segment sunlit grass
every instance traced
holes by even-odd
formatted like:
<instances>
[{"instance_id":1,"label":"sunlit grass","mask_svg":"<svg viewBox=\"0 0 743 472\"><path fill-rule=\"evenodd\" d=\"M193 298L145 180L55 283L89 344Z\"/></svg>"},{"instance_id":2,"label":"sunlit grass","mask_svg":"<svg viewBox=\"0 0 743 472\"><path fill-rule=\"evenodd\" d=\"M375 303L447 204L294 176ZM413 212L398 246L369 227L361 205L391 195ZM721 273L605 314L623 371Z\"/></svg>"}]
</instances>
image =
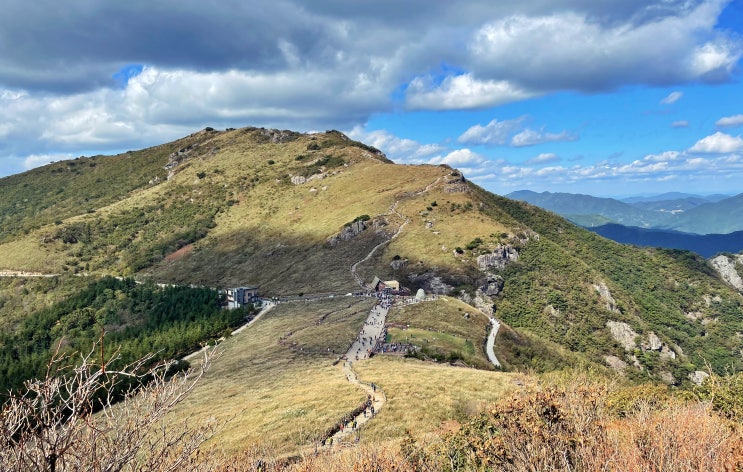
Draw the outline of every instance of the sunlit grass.
<instances>
[{"instance_id":1,"label":"sunlit grass","mask_svg":"<svg viewBox=\"0 0 743 472\"><path fill-rule=\"evenodd\" d=\"M357 333L370 308L371 300L342 299L306 304L283 304L274 308L252 326L224 342L222 355L175 415L179 417L193 415L195 421L213 418L218 422L228 421L211 443L230 455L256 445L269 448L279 455L292 454L305 447L311 447L321 434L345 414L359 405L365 398L363 391L348 383L339 366L334 366L335 352L345 351ZM317 325L319 319L331 314Z\"/></svg>"},{"instance_id":2,"label":"sunlit grass","mask_svg":"<svg viewBox=\"0 0 743 472\"><path fill-rule=\"evenodd\" d=\"M362 381L374 382L382 388L387 398L387 403L375 420L370 422L361 434L371 440L381 440L404 437L407 430L418 433L434 432L441 429L448 420L461 421L478 412L488 404L497 400L514 387L512 374L445 365L391 356L378 355L369 360L353 363Z\"/></svg>"}]
</instances>

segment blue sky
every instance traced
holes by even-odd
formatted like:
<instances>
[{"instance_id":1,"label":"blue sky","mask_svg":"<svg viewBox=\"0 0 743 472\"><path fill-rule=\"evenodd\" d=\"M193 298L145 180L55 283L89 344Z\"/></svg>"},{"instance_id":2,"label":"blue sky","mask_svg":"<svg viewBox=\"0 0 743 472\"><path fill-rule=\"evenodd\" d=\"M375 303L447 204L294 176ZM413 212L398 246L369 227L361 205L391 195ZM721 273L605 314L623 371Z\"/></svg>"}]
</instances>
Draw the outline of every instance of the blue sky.
<instances>
[{"instance_id":1,"label":"blue sky","mask_svg":"<svg viewBox=\"0 0 743 472\"><path fill-rule=\"evenodd\" d=\"M215 5L189 0L162 2L104 2L84 0L65 5L49 0L9 0L0 19L0 176L17 173L54 160L141 148L181 137L203 127L265 126L305 131L336 129L383 150L394 161L407 164L450 164L488 190L502 194L521 189L615 196L672 191L737 194L743 192L743 92L741 69L743 53L743 0L550 0L437 2L428 0L389 1L281 0L246 2L227 0Z\"/></svg>"}]
</instances>

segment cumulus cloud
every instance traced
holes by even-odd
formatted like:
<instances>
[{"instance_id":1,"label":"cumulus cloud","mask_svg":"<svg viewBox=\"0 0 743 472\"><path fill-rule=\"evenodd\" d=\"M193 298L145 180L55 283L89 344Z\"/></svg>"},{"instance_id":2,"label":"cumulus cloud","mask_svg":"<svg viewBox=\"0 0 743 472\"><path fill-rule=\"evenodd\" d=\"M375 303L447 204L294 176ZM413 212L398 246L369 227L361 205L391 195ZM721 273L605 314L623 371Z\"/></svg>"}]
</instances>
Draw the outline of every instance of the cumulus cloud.
<instances>
[{"instance_id":1,"label":"cumulus cloud","mask_svg":"<svg viewBox=\"0 0 743 472\"><path fill-rule=\"evenodd\" d=\"M458 139L459 143L487 145L506 145L514 147L530 146L549 142L566 141L574 141L578 139L578 134L565 131L558 133L547 132L543 129L535 130L524 126L529 117L523 116L515 119L501 121L494 119L486 125L475 125L466 130Z\"/></svg>"},{"instance_id":2,"label":"cumulus cloud","mask_svg":"<svg viewBox=\"0 0 743 472\"><path fill-rule=\"evenodd\" d=\"M699 80L715 82L729 78L741 56L740 43L734 39L714 32L715 23L726 2L712 0L698 3L695 8L678 10L672 14L656 16L640 21L606 23L579 10L541 15L517 14L490 21L479 29L470 44L474 71L483 78L505 79L531 90L552 90L568 88L586 91L606 90L630 83L665 85Z\"/></svg>"},{"instance_id":3,"label":"cumulus cloud","mask_svg":"<svg viewBox=\"0 0 743 472\"><path fill-rule=\"evenodd\" d=\"M484 126L478 124L471 127L464 132L458 139L459 143L500 145L506 145L513 135L523 128L523 124L527 117L523 116L515 119L501 121L494 119Z\"/></svg>"},{"instance_id":4,"label":"cumulus cloud","mask_svg":"<svg viewBox=\"0 0 743 472\"><path fill-rule=\"evenodd\" d=\"M357 126L346 133L350 138L369 144L384 152L392 160L399 163L408 163L415 164L426 163L432 156L440 154L446 150L443 146L436 144L423 144L411 139L401 138L394 135L385 130L380 130L366 131L362 126Z\"/></svg>"},{"instance_id":5,"label":"cumulus cloud","mask_svg":"<svg viewBox=\"0 0 743 472\"><path fill-rule=\"evenodd\" d=\"M455 150L443 156L434 157L427 162L431 164L446 164L457 168L476 166L484 163L488 160L480 155L466 148Z\"/></svg>"},{"instance_id":6,"label":"cumulus cloud","mask_svg":"<svg viewBox=\"0 0 743 472\"><path fill-rule=\"evenodd\" d=\"M406 106L411 109L422 109L439 110L477 108L502 105L507 103L521 100L535 96L535 92L530 92L506 80L478 80L469 73L445 78L442 83L436 84L431 77L418 77L412 80L408 86L406 93Z\"/></svg>"},{"instance_id":7,"label":"cumulus cloud","mask_svg":"<svg viewBox=\"0 0 743 472\"><path fill-rule=\"evenodd\" d=\"M683 93L678 91L674 91L660 101L661 104L672 104L678 101L683 95Z\"/></svg>"},{"instance_id":8,"label":"cumulus cloud","mask_svg":"<svg viewBox=\"0 0 743 472\"><path fill-rule=\"evenodd\" d=\"M721 118L715 122L716 126L721 127L735 127L743 125L743 114L740 114Z\"/></svg>"},{"instance_id":9,"label":"cumulus cloud","mask_svg":"<svg viewBox=\"0 0 743 472\"><path fill-rule=\"evenodd\" d=\"M6 0L0 18L0 45L6 45L0 58L0 150L3 155L24 156L81 150L116 150L154 144L186 134L198 127L256 125L304 130L351 127L365 123L372 115L397 109L446 110L491 107L561 91L596 92L635 84L668 86L730 80L743 51L741 38L716 27L725 0L634 0L595 2L576 0L501 2L470 0L464 3L419 1L397 2L319 0L310 7L297 0L207 3L196 0L183 0L163 8L152 2L107 2L80 0L66 6L62 16L58 0ZM503 145L522 145L573 139L573 134L520 128Z\"/></svg>"},{"instance_id":10,"label":"cumulus cloud","mask_svg":"<svg viewBox=\"0 0 743 472\"><path fill-rule=\"evenodd\" d=\"M729 153L743 151L743 139L739 136L732 136L721 132L717 132L714 134L706 137L696 142L689 150L690 152L703 153L718 153L716 154Z\"/></svg>"}]
</instances>

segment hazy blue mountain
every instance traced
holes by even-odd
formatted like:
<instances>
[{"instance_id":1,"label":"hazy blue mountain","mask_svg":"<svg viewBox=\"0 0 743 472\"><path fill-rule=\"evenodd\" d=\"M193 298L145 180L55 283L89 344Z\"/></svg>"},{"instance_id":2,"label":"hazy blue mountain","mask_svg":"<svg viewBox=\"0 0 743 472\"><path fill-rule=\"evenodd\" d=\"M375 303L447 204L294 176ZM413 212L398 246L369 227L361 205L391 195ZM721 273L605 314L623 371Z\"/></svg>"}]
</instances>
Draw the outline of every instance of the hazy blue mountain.
<instances>
[{"instance_id":1,"label":"hazy blue mountain","mask_svg":"<svg viewBox=\"0 0 743 472\"><path fill-rule=\"evenodd\" d=\"M645 210L672 213L677 213L689 210L703 204L710 203L710 201L702 197L693 197L693 196L679 199L652 201L644 201L631 203L632 206Z\"/></svg>"},{"instance_id":2,"label":"hazy blue mountain","mask_svg":"<svg viewBox=\"0 0 743 472\"><path fill-rule=\"evenodd\" d=\"M582 226L594 226L613 222L628 226L649 227L658 224L659 219L668 217L655 211L644 210L618 200L610 198L603 198L579 194L543 192L539 193L526 190L522 190L505 195L509 198L526 202L540 207L561 215Z\"/></svg>"},{"instance_id":3,"label":"hazy blue mountain","mask_svg":"<svg viewBox=\"0 0 743 472\"><path fill-rule=\"evenodd\" d=\"M582 226L591 228L612 223L640 228L670 230L698 234L725 234L743 230L743 194L732 197L724 197L720 195L703 196L680 193L669 193L651 197L634 197L623 201L610 198L603 198L580 194L537 192L523 190L507 194L509 198L524 201L556 213Z\"/></svg>"},{"instance_id":4,"label":"hazy blue mountain","mask_svg":"<svg viewBox=\"0 0 743 472\"><path fill-rule=\"evenodd\" d=\"M704 257L709 258L721 252L739 253L743 248L743 230L727 234L711 234L705 235L685 233L681 232L633 227L629 227L616 224L607 224L602 226L586 228L602 236L620 243L630 244L641 246L660 247L674 249L690 250Z\"/></svg>"},{"instance_id":5,"label":"hazy blue mountain","mask_svg":"<svg viewBox=\"0 0 743 472\"><path fill-rule=\"evenodd\" d=\"M669 229L691 233L704 234L725 234L743 230L743 193L736 196L715 202L706 203L674 216L670 223L664 229Z\"/></svg>"},{"instance_id":6,"label":"hazy blue mountain","mask_svg":"<svg viewBox=\"0 0 743 472\"><path fill-rule=\"evenodd\" d=\"M676 200L695 199L700 199L706 202L716 202L730 197L730 195L717 194L711 195L702 195L678 192L668 192L663 194L635 196L619 199L620 201L631 204L668 201Z\"/></svg>"}]
</instances>

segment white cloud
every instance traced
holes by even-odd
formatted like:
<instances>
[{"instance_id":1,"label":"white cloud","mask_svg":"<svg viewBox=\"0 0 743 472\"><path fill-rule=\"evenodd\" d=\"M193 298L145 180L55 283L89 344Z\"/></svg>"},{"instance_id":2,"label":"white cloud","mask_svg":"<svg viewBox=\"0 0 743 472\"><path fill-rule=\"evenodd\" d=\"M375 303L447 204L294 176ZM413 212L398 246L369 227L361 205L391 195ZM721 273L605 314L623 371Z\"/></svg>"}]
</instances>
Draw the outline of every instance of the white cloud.
<instances>
[{"instance_id":1,"label":"white cloud","mask_svg":"<svg viewBox=\"0 0 743 472\"><path fill-rule=\"evenodd\" d=\"M487 159L480 155L466 148L452 151L444 156L440 156L430 159L428 163L437 165L440 164L446 164L455 167L479 165L487 162Z\"/></svg>"},{"instance_id":2,"label":"white cloud","mask_svg":"<svg viewBox=\"0 0 743 472\"><path fill-rule=\"evenodd\" d=\"M743 125L743 114L740 114L721 118L715 122L716 126L721 127L735 127Z\"/></svg>"},{"instance_id":3,"label":"white cloud","mask_svg":"<svg viewBox=\"0 0 743 472\"><path fill-rule=\"evenodd\" d=\"M478 124L471 127L458 137L458 141L462 143L477 144L502 145L507 144L512 135L521 129L526 118L522 116L516 119L499 121L494 119L484 126Z\"/></svg>"},{"instance_id":4,"label":"white cloud","mask_svg":"<svg viewBox=\"0 0 743 472\"><path fill-rule=\"evenodd\" d=\"M661 104L672 104L678 101L683 95L683 93L678 91L674 91L660 101Z\"/></svg>"},{"instance_id":5,"label":"white cloud","mask_svg":"<svg viewBox=\"0 0 743 472\"><path fill-rule=\"evenodd\" d=\"M728 180L730 188L740 188L736 183L743 179L743 155L734 153L701 157L684 152L674 151L668 151L658 154L649 155L628 163L610 160L588 165L533 167L527 167L531 164L528 160L524 165L503 164L498 166L498 171L492 173L492 166L482 166L491 169L471 178L482 185L498 189L500 193L523 188L558 190L570 191L570 185L579 181L584 192L591 189L598 194L604 194L608 192L625 193L628 185L635 183L660 186L664 183L669 182L668 190L677 189L679 185L697 186L703 191L711 180L720 183Z\"/></svg>"},{"instance_id":6,"label":"white cloud","mask_svg":"<svg viewBox=\"0 0 743 472\"><path fill-rule=\"evenodd\" d=\"M458 139L459 143L497 145L507 145L515 147L531 146L548 142L567 141L574 141L579 138L576 134L565 131L558 133L550 133L543 130L534 130L530 128L524 128L524 124L528 117L524 116L515 119L499 121L495 119L484 126L478 124L467 129Z\"/></svg>"},{"instance_id":7,"label":"white cloud","mask_svg":"<svg viewBox=\"0 0 743 472\"><path fill-rule=\"evenodd\" d=\"M382 151L392 160L399 163L426 163L431 156L442 153L446 148L437 144L423 144L411 139L400 138L384 130L367 131L359 125L346 133L351 138L373 146Z\"/></svg>"},{"instance_id":8,"label":"white cloud","mask_svg":"<svg viewBox=\"0 0 743 472\"><path fill-rule=\"evenodd\" d=\"M530 146L549 142L568 141L574 141L578 139L577 135L570 133L564 131L560 133L549 133L542 130L537 131L527 128L512 137L511 142L511 146L518 147Z\"/></svg>"},{"instance_id":9,"label":"white cloud","mask_svg":"<svg viewBox=\"0 0 743 472\"><path fill-rule=\"evenodd\" d=\"M689 127L690 123L686 120L679 120L671 123L671 127L676 128L684 128Z\"/></svg>"},{"instance_id":10,"label":"white cloud","mask_svg":"<svg viewBox=\"0 0 743 472\"><path fill-rule=\"evenodd\" d=\"M717 132L714 134L706 137L696 142L689 150L690 152L707 153L729 153L743 151L743 139L739 136L732 136L721 132Z\"/></svg>"},{"instance_id":11,"label":"white cloud","mask_svg":"<svg viewBox=\"0 0 743 472\"><path fill-rule=\"evenodd\" d=\"M53 162L71 159L75 156L68 154L48 154L38 155L34 154L26 157L23 161L23 165L26 170L45 165Z\"/></svg>"},{"instance_id":12,"label":"white cloud","mask_svg":"<svg viewBox=\"0 0 743 472\"><path fill-rule=\"evenodd\" d=\"M532 91L566 89L589 91L613 89L626 84L647 84L667 86L672 83L706 80L716 82L730 77L741 55L740 41L714 32L715 24L726 2L712 0L699 2L694 8L680 9L672 14L656 16L645 21L618 21L607 24L571 8L568 12L543 15L515 14L488 22L474 35L470 45L472 71L483 79L506 80Z\"/></svg>"},{"instance_id":13,"label":"white cloud","mask_svg":"<svg viewBox=\"0 0 743 472\"><path fill-rule=\"evenodd\" d=\"M536 95L506 80L478 80L470 74L463 74L454 76L448 76L439 84L435 83L431 77L417 77L410 82L406 91L406 106L412 110L424 109L437 110L466 109L496 106L532 97Z\"/></svg>"},{"instance_id":14,"label":"white cloud","mask_svg":"<svg viewBox=\"0 0 743 472\"><path fill-rule=\"evenodd\" d=\"M542 153L537 156L533 158L526 161L525 163L529 165L536 164L542 164L552 162L559 161L559 157L553 153Z\"/></svg>"}]
</instances>

